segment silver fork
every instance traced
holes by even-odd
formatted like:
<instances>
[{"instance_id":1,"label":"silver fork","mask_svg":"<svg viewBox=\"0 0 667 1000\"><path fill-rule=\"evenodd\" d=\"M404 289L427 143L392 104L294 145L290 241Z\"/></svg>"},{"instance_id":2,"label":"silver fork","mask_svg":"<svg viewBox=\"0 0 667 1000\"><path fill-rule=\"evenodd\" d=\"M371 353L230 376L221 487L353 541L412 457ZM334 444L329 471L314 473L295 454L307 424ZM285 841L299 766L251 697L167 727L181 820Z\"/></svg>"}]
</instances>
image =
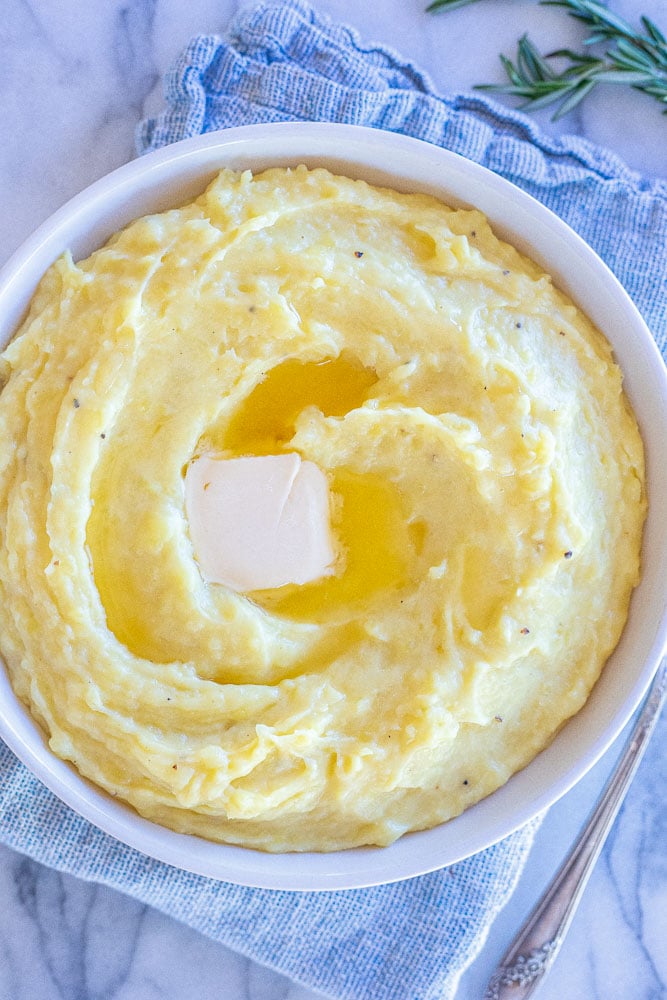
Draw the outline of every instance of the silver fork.
<instances>
[{"instance_id":1,"label":"silver fork","mask_svg":"<svg viewBox=\"0 0 667 1000\"><path fill-rule=\"evenodd\" d=\"M525 1000L537 990L553 963L565 937L585 887L639 764L662 709L667 688L667 659L663 659L635 724L616 767L568 856L537 905L514 939L493 975L484 995L484 1000Z\"/></svg>"}]
</instances>

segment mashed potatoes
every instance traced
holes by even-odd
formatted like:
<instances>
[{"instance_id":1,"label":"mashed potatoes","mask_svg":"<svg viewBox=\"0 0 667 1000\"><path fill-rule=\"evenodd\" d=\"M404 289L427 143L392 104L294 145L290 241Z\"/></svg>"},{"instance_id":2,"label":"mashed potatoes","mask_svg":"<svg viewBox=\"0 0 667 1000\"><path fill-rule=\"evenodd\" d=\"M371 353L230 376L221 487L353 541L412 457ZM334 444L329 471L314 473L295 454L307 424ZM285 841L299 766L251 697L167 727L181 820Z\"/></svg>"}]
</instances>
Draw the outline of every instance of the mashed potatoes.
<instances>
[{"instance_id":1,"label":"mashed potatoes","mask_svg":"<svg viewBox=\"0 0 667 1000\"><path fill-rule=\"evenodd\" d=\"M638 571L644 508L642 445L607 342L537 266L495 237L479 211L452 211L429 196L400 194L304 167L252 175L226 171L190 206L138 220L83 262L64 256L45 275L19 332L3 355L0 403L0 644L16 692L46 731L53 752L143 815L171 828L274 852L390 843L406 831L437 825L492 792L547 745L563 722L583 705L622 629ZM313 582L242 594L205 580L194 553L183 499L186 470L199 455L234 457L294 453L322 470L329 485L336 572Z\"/></svg>"}]
</instances>

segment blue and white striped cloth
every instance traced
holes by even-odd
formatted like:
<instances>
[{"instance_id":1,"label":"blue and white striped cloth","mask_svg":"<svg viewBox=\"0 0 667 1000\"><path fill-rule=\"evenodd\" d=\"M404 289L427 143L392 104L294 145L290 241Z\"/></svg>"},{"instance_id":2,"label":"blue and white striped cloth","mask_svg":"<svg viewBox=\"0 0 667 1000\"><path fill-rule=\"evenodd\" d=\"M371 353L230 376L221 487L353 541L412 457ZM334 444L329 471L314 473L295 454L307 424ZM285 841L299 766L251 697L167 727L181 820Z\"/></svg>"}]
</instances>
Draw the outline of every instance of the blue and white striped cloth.
<instances>
[{"instance_id":1,"label":"blue and white striped cloth","mask_svg":"<svg viewBox=\"0 0 667 1000\"><path fill-rule=\"evenodd\" d=\"M271 0L241 14L225 37L205 36L193 39L167 78L165 111L139 126L136 145L141 153L196 134L243 124L291 120L343 121L400 132L449 148L500 173L549 206L585 238L610 265L635 300L664 352L667 338L667 184L642 180L612 155L578 139L547 139L526 116L501 109L481 96L439 96L420 70L384 48L363 46L353 31L322 18L303 0ZM0 742L0 840L50 866L122 890L240 952L340 1000L452 1000L461 974L481 948L490 924L513 891L531 845L535 826L527 826L496 846L448 869L386 887L314 894L248 889L188 874L153 861L107 837L53 797Z\"/></svg>"}]
</instances>

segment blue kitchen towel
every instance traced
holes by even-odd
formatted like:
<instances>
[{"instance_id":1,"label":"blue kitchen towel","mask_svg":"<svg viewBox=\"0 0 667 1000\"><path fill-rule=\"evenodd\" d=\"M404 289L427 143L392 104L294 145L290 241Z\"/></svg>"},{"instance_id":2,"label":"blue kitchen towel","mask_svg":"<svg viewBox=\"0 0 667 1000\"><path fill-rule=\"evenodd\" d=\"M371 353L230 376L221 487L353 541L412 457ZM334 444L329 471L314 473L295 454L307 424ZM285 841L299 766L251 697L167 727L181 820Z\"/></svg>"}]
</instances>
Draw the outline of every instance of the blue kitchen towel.
<instances>
[{"instance_id":1,"label":"blue kitchen towel","mask_svg":"<svg viewBox=\"0 0 667 1000\"><path fill-rule=\"evenodd\" d=\"M402 132L454 150L509 178L557 212L599 252L632 295L665 352L667 329L667 184L642 179L610 154L578 139L549 139L523 114L503 110L488 99L471 95L439 96L423 73L387 49L363 46L353 31L319 16L304 0L273 0L240 14L225 39L206 35L191 42L167 78L165 111L140 125L136 140L141 153L199 133L250 123L292 120L338 121ZM100 832L57 800L0 743L0 838L8 845L48 865L124 891L254 959L341 1000L452 1000L461 974L480 950L491 922L512 893L531 846L535 824L531 824L495 846L448 869L392 885L340 892L302 893L249 889L191 875L151 860Z\"/></svg>"}]
</instances>

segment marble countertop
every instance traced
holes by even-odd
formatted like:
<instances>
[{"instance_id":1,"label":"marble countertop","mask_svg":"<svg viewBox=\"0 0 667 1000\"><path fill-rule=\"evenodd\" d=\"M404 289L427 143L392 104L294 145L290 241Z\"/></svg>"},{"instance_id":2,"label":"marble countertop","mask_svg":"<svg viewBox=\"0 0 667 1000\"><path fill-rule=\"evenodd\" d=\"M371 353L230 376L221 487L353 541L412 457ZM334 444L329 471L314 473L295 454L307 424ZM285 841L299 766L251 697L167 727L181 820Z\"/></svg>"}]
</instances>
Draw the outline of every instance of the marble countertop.
<instances>
[{"instance_id":1,"label":"marble countertop","mask_svg":"<svg viewBox=\"0 0 667 1000\"><path fill-rule=\"evenodd\" d=\"M222 31L240 4L231 0L98 0L83 4L68 0L5 0L0 35L0 191L0 264L30 232L70 196L134 155L133 132L138 119L160 107L161 77L193 33ZM316 1000L316 994L236 954L121 894L50 871L4 847L0 851L0 1000L131 1000ZM597 866L557 963L539 994L542 999L655 1000L667 992L667 880L664 848L667 808L664 800L667 722L663 719ZM542 50L576 44L582 29L560 10L527 0L483 0L478 5L435 17L424 13L425 0L381 0L364 4L348 0L315 0L319 9L356 27L365 40L389 44L428 70L439 90L469 89L477 82L501 81L498 51L513 55L517 38L526 30ZM514 933L550 879L593 804L620 750L620 740L581 783L548 812L514 897L492 926L486 945L461 982L459 1000L481 998L487 980ZM641 94L608 86L593 93L577 110L555 125L544 111L535 117L547 131L576 133L612 149L645 175L667 178L667 121L654 101ZM614 11L635 22L643 12L667 29L666 0L608 0Z\"/></svg>"}]
</instances>

